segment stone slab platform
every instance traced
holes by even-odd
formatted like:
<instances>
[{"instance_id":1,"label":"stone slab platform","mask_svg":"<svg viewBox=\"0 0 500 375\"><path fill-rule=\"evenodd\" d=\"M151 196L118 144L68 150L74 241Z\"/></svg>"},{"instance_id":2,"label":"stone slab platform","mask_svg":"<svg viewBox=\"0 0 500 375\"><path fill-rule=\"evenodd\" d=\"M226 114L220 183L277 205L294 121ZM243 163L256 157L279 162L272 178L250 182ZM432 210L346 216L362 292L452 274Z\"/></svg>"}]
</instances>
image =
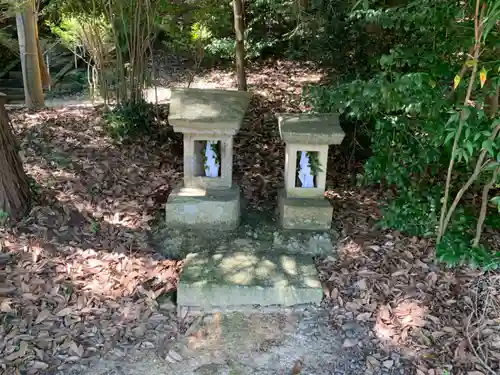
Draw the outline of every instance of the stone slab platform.
<instances>
[{"instance_id":1,"label":"stone slab platform","mask_svg":"<svg viewBox=\"0 0 500 375\"><path fill-rule=\"evenodd\" d=\"M234 184L228 189L208 189L184 188L183 185L176 188L171 193L166 204L166 226L175 228L192 227L199 229L231 230L238 226L240 221L240 190L238 185Z\"/></svg>"},{"instance_id":2,"label":"stone slab platform","mask_svg":"<svg viewBox=\"0 0 500 375\"><path fill-rule=\"evenodd\" d=\"M308 304L316 304L321 302L323 295L323 290L312 257L308 255L296 254L270 249L266 251L253 251L250 247L244 247L240 248L230 249L224 252L200 253L192 253L187 256L177 289L177 301L179 313L188 309L207 312L237 309L239 305L244 308L250 306L281 306L285 307Z\"/></svg>"},{"instance_id":3,"label":"stone slab platform","mask_svg":"<svg viewBox=\"0 0 500 375\"><path fill-rule=\"evenodd\" d=\"M321 198L303 198L287 197L284 188L278 191L278 205L280 224L282 228L286 229L309 230L329 230L331 226L333 212L333 208L327 199Z\"/></svg>"}]
</instances>

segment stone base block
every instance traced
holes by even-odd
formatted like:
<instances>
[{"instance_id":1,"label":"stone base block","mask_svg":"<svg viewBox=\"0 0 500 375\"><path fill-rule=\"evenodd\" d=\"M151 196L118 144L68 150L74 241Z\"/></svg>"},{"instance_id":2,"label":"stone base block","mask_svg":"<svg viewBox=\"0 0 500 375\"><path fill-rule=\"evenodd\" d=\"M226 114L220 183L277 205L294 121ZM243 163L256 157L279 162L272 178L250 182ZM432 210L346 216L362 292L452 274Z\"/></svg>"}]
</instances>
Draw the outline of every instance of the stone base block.
<instances>
[{"instance_id":1,"label":"stone base block","mask_svg":"<svg viewBox=\"0 0 500 375\"><path fill-rule=\"evenodd\" d=\"M177 289L177 301L179 312L186 310L211 312L232 310L240 307L244 310L250 306L278 306L287 307L299 305L320 303L323 296L323 290L312 257L300 254L291 254L281 251L254 251L247 249L235 249L224 252L206 253L190 253L186 259Z\"/></svg>"},{"instance_id":2,"label":"stone base block","mask_svg":"<svg viewBox=\"0 0 500 375\"><path fill-rule=\"evenodd\" d=\"M240 190L238 185L234 184L230 189L202 189L179 187L173 190L170 195L166 204L166 224L171 227L191 227L197 229L231 230L237 227L240 221Z\"/></svg>"},{"instance_id":3,"label":"stone base block","mask_svg":"<svg viewBox=\"0 0 500 375\"><path fill-rule=\"evenodd\" d=\"M287 197L284 188L278 192L278 204L280 225L285 229L310 230L329 230L331 226L333 208L327 199L300 198Z\"/></svg>"}]
</instances>

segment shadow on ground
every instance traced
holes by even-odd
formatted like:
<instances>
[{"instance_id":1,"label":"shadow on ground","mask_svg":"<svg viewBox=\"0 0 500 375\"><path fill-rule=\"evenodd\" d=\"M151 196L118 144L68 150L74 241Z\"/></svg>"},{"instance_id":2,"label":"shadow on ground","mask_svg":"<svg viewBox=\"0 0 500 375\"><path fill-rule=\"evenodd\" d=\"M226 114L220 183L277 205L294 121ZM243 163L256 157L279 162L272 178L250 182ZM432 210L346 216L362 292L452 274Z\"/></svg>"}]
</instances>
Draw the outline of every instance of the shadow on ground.
<instances>
[{"instance_id":1,"label":"shadow on ground","mask_svg":"<svg viewBox=\"0 0 500 375\"><path fill-rule=\"evenodd\" d=\"M139 142L118 146L107 137L101 126L99 112L89 108L63 108L32 113L20 110L10 115L21 142L21 150L27 171L36 181L41 197L27 220L15 230L1 232L3 242L1 263L0 338L1 365L13 371L54 372L59 366L88 361L103 353L111 352L123 359L134 349L155 349L178 335L179 327L174 304L159 297L174 290L182 263L159 256L149 237L151 222L160 213L170 190L181 179L182 163L180 138L167 138L163 143ZM473 273L466 271L453 272L435 265L432 242L377 228L379 192L355 189L341 182L341 172L333 159L329 165L329 195L334 205L334 225L340 234L338 257L318 260L317 266L326 288L327 325L343 331L342 344L362 349L363 341L345 343L348 329L343 326L352 321L365 324L374 332L373 348L380 352L384 350L383 341L400 350L427 374L439 374L450 364L471 370L475 366L464 348L465 333L462 318L467 316L469 287ZM277 187L282 183L283 145L279 137L275 112L304 111L297 88L306 82L288 74L286 65L276 65L273 69L248 77L258 94L252 102L241 130L235 140L234 176L242 187L249 208L271 213L275 204ZM277 85L277 79L288 75L298 82L289 86ZM379 359L379 373L396 374L395 367L382 369L382 355ZM365 352L359 358L368 360Z\"/></svg>"}]
</instances>

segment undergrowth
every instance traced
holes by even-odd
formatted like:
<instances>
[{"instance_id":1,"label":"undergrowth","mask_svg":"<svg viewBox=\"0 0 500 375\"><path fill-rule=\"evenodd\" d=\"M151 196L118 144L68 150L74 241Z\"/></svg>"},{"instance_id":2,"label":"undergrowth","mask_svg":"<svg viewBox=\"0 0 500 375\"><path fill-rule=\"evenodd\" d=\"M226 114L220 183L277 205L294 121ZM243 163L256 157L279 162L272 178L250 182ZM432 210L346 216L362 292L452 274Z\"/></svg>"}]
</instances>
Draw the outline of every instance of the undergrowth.
<instances>
[{"instance_id":1,"label":"undergrowth","mask_svg":"<svg viewBox=\"0 0 500 375\"><path fill-rule=\"evenodd\" d=\"M366 77L342 78L334 86L314 86L305 90L306 100L316 112L341 112L343 126L358 123L366 125L358 129L358 133L370 139L371 156L365 162L361 182L367 185L387 186L397 192L396 197L387 202L382 211L381 227L396 229L410 235L436 239L437 258L451 266L468 265L491 269L500 267L500 255L481 236L490 217L499 215L487 209L490 202L500 207L500 197L494 197L495 189L500 182L500 122L497 117L500 70L498 63L498 32L491 20L500 17L500 3L496 0L472 0L460 3L429 0L418 0L392 7L384 7L375 2L365 2L348 14L346 22L352 25L377 27L388 48L384 50L384 43L379 44L378 59L367 60ZM481 198L472 210L467 207L470 201L465 193ZM352 133L352 129L345 129L347 133ZM462 51L471 51L468 55Z\"/></svg>"},{"instance_id":2,"label":"undergrowth","mask_svg":"<svg viewBox=\"0 0 500 375\"><path fill-rule=\"evenodd\" d=\"M156 120L153 105L143 100L136 103L129 102L121 104L109 110L104 113L104 120L105 128L110 137L117 141L127 141L139 136L150 135L156 131Z\"/></svg>"}]
</instances>

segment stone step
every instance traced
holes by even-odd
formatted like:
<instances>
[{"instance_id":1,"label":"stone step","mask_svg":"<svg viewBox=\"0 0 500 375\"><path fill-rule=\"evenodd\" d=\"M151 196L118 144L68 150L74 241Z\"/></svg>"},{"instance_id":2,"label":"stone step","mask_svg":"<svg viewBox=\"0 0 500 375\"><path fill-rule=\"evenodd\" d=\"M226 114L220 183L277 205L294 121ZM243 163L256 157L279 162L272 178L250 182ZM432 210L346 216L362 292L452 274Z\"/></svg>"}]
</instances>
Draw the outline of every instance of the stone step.
<instances>
[{"instance_id":1,"label":"stone step","mask_svg":"<svg viewBox=\"0 0 500 375\"><path fill-rule=\"evenodd\" d=\"M5 94L10 97L11 96L16 96L20 95L24 96L24 90L22 86L20 87L0 87L0 92Z\"/></svg>"},{"instance_id":2,"label":"stone step","mask_svg":"<svg viewBox=\"0 0 500 375\"><path fill-rule=\"evenodd\" d=\"M12 87L14 88L19 87L23 87L23 83L22 79L10 78L4 78L0 79L0 87Z\"/></svg>"},{"instance_id":3,"label":"stone step","mask_svg":"<svg viewBox=\"0 0 500 375\"><path fill-rule=\"evenodd\" d=\"M24 103L25 99L24 93L21 95L22 94L10 95L7 97L7 103L13 103L11 104L18 103Z\"/></svg>"},{"instance_id":4,"label":"stone step","mask_svg":"<svg viewBox=\"0 0 500 375\"><path fill-rule=\"evenodd\" d=\"M18 79L22 81L23 77L22 72L21 70L11 70L10 72L9 70L8 77L11 78Z\"/></svg>"},{"instance_id":5,"label":"stone step","mask_svg":"<svg viewBox=\"0 0 500 375\"><path fill-rule=\"evenodd\" d=\"M74 58L70 55L61 55L53 57L52 57L49 62L49 68L52 74L54 72L57 72L63 68L69 62L75 63L74 62Z\"/></svg>"},{"instance_id":6,"label":"stone step","mask_svg":"<svg viewBox=\"0 0 500 375\"><path fill-rule=\"evenodd\" d=\"M298 305L319 304L323 296L323 291L313 259L311 255L293 253L277 249L258 249L248 245L240 246L235 242L234 249L220 252L208 252L192 253L187 256L178 286L177 295L178 311L180 315L188 314L209 313L215 311L224 311L245 310L249 307L267 307L272 306L289 307Z\"/></svg>"}]
</instances>

